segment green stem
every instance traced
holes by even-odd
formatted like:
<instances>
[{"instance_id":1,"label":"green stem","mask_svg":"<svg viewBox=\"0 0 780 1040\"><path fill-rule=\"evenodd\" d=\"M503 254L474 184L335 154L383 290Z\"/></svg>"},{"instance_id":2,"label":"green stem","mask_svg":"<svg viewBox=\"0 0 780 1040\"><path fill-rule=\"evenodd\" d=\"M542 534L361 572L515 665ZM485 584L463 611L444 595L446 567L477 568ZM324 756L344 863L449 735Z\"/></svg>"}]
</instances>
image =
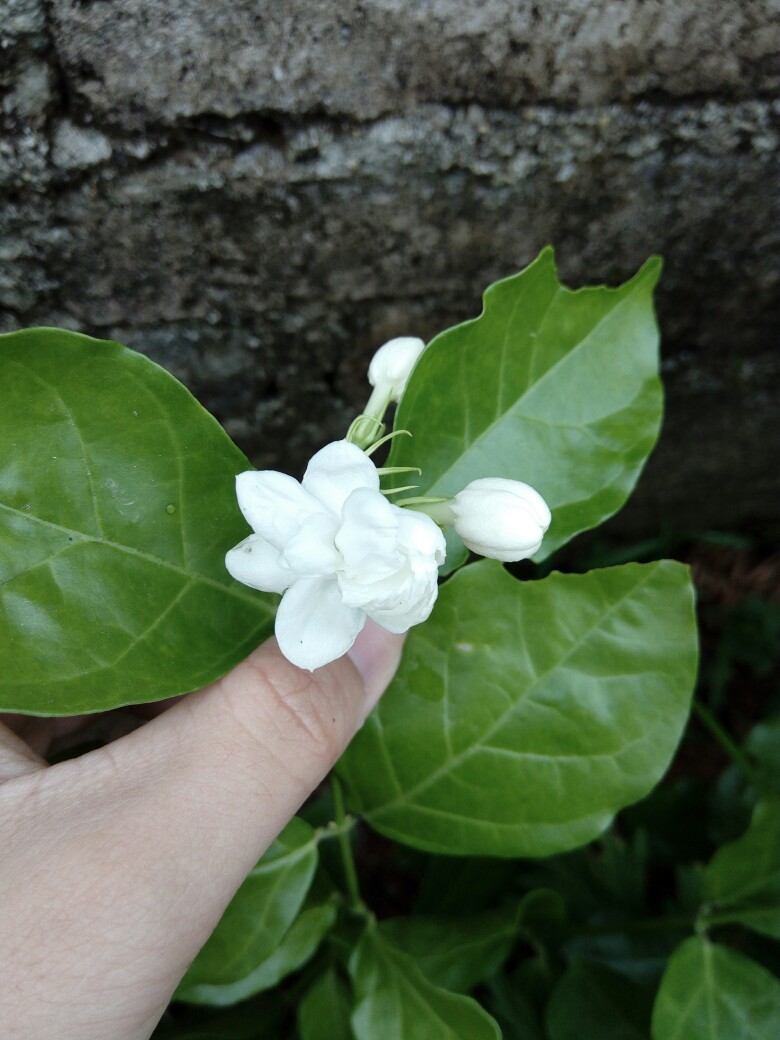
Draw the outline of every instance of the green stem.
<instances>
[{"instance_id":1,"label":"green stem","mask_svg":"<svg viewBox=\"0 0 780 1040\"><path fill-rule=\"evenodd\" d=\"M418 496L397 501L397 505L413 508L417 511L424 513L433 519L441 527L454 523L454 515L449 504L450 499L428 496Z\"/></svg>"},{"instance_id":2,"label":"green stem","mask_svg":"<svg viewBox=\"0 0 780 1040\"><path fill-rule=\"evenodd\" d=\"M331 821L326 825L318 827L315 832L315 838L317 842L330 839L340 839L342 835L348 836L354 828L357 822L355 818L347 815L342 824L337 823L335 820Z\"/></svg>"},{"instance_id":3,"label":"green stem","mask_svg":"<svg viewBox=\"0 0 780 1040\"><path fill-rule=\"evenodd\" d=\"M375 387L372 391L364 411L351 425L347 433L346 439L364 450L370 447L381 438L385 430L384 416L391 402L391 392L385 387Z\"/></svg>"},{"instance_id":4,"label":"green stem","mask_svg":"<svg viewBox=\"0 0 780 1040\"><path fill-rule=\"evenodd\" d=\"M350 840L345 811L342 785L336 776L332 774L331 778L335 810L336 823L338 830L338 837L348 894L351 908L356 911L364 913L365 905L360 895L356 869Z\"/></svg>"},{"instance_id":5,"label":"green stem","mask_svg":"<svg viewBox=\"0 0 780 1040\"><path fill-rule=\"evenodd\" d=\"M748 782L759 789L763 789L763 783L760 776L745 753L740 749L710 711L700 702L694 699L692 703L692 710L702 724L727 753L739 768Z\"/></svg>"}]
</instances>

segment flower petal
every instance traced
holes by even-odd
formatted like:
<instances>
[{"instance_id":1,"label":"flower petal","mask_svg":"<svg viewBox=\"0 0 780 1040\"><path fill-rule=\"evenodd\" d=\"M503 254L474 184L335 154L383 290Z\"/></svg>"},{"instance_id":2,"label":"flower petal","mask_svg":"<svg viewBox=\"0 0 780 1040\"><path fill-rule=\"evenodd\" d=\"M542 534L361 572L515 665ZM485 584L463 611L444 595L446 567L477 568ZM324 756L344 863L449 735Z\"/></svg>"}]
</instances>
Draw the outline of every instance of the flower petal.
<instances>
[{"instance_id":1,"label":"flower petal","mask_svg":"<svg viewBox=\"0 0 780 1040\"><path fill-rule=\"evenodd\" d=\"M345 570L350 572L356 568L362 571L379 565L380 572L363 580L375 580L398 569L402 561L397 552L398 533L399 523L403 517L403 510L390 504L381 493L364 487L354 490L345 502L342 509L343 522L335 536L335 545L343 557Z\"/></svg>"},{"instance_id":2,"label":"flower petal","mask_svg":"<svg viewBox=\"0 0 780 1040\"><path fill-rule=\"evenodd\" d=\"M410 555L418 554L426 561L433 559L437 567L444 563L446 555L446 540L441 530L435 522L424 513L393 506L400 513L398 533L399 542L405 545Z\"/></svg>"},{"instance_id":3,"label":"flower petal","mask_svg":"<svg viewBox=\"0 0 780 1040\"><path fill-rule=\"evenodd\" d=\"M393 633L404 633L414 626L426 620L430 615L438 595L438 584L436 575L432 574L422 581L418 580L413 589L403 589L401 595L389 596L385 602L378 601L366 612L380 626Z\"/></svg>"},{"instance_id":4,"label":"flower petal","mask_svg":"<svg viewBox=\"0 0 780 1040\"><path fill-rule=\"evenodd\" d=\"M339 519L330 513L319 513L306 519L300 529L287 544L283 552L284 562L298 575L333 575L342 564L342 558L334 543L334 538L339 526Z\"/></svg>"},{"instance_id":5,"label":"flower petal","mask_svg":"<svg viewBox=\"0 0 780 1040\"><path fill-rule=\"evenodd\" d=\"M277 471L248 471L238 475L236 479L236 490L239 506L244 516L255 532L263 537L276 548L281 550L309 516L322 510L320 503L291 476Z\"/></svg>"},{"instance_id":6,"label":"flower petal","mask_svg":"<svg viewBox=\"0 0 780 1040\"><path fill-rule=\"evenodd\" d=\"M372 387L386 386L393 401L399 401L405 389L415 364L425 349L424 341L416 337L403 336L390 340L377 350L370 363L368 371L368 381Z\"/></svg>"},{"instance_id":7,"label":"flower petal","mask_svg":"<svg viewBox=\"0 0 780 1040\"><path fill-rule=\"evenodd\" d=\"M232 577L250 587L264 591L280 593L285 591L295 579L295 575L285 563L278 550L259 535L254 534L249 536L233 548L226 554L225 565Z\"/></svg>"},{"instance_id":8,"label":"flower petal","mask_svg":"<svg viewBox=\"0 0 780 1040\"><path fill-rule=\"evenodd\" d=\"M314 455L310 461L302 481L303 488L314 496L337 515L341 515L343 505L348 496L357 488L370 488L376 491L379 487L379 477L376 467L360 448L344 439L327 445Z\"/></svg>"},{"instance_id":9,"label":"flower petal","mask_svg":"<svg viewBox=\"0 0 780 1040\"><path fill-rule=\"evenodd\" d=\"M340 657L351 647L365 622L366 616L362 610L347 607L343 604L336 579L329 577L300 578L284 595L277 613L275 630L280 649L287 659L297 666L312 671Z\"/></svg>"}]
</instances>

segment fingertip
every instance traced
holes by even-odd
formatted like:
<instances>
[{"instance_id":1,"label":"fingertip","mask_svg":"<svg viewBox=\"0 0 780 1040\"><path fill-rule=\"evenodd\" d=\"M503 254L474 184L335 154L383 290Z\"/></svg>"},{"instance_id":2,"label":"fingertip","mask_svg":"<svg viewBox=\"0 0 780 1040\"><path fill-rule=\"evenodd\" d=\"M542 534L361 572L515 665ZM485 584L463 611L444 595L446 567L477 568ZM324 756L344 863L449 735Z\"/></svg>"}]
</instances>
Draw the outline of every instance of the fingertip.
<instances>
[{"instance_id":1,"label":"fingertip","mask_svg":"<svg viewBox=\"0 0 780 1040\"><path fill-rule=\"evenodd\" d=\"M405 635L388 632L369 618L347 655L363 679L366 694L363 720L369 715L390 683L396 672L402 655Z\"/></svg>"}]
</instances>

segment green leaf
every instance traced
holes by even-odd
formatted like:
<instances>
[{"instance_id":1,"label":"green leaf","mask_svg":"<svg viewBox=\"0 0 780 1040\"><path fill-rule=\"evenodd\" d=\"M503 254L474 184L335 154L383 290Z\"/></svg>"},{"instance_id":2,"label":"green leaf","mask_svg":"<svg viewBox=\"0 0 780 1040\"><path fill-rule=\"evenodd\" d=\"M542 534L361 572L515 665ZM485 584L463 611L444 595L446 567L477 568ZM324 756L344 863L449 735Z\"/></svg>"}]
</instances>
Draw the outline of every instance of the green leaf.
<instances>
[{"instance_id":1,"label":"green leaf","mask_svg":"<svg viewBox=\"0 0 780 1040\"><path fill-rule=\"evenodd\" d=\"M333 919L333 907L314 907L303 915L300 925L295 921L311 884L317 864L318 856L315 832L302 820L294 818L250 873L234 897L212 935L186 973L174 998L191 1003L219 1006L236 1003L275 983L289 970L293 970L311 955Z\"/></svg>"},{"instance_id":2,"label":"green leaf","mask_svg":"<svg viewBox=\"0 0 780 1040\"><path fill-rule=\"evenodd\" d=\"M297 1010L298 1026L301 1040L355 1040L350 1025L350 1018L352 1003L348 988L332 967L318 978L301 1000Z\"/></svg>"},{"instance_id":3,"label":"green leaf","mask_svg":"<svg viewBox=\"0 0 780 1040\"><path fill-rule=\"evenodd\" d=\"M475 914L455 916L418 916L394 918L382 921L379 926L380 934L396 948L412 956L428 981L449 990L466 993L496 972L507 958L518 935L536 934L537 927L562 922L564 905L556 892L540 889L529 893L517 904Z\"/></svg>"},{"instance_id":4,"label":"green leaf","mask_svg":"<svg viewBox=\"0 0 780 1040\"><path fill-rule=\"evenodd\" d=\"M780 793L780 714L775 714L759 723L751 730L744 744L745 751L757 762L759 773L765 785L769 788Z\"/></svg>"},{"instance_id":5,"label":"green leaf","mask_svg":"<svg viewBox=\"0 0 780 1040\"><path fill-rule=\"evenodd\" d=\"M418 495L451 497L476 477L497 476L524 481L540 491L552 510L553 522L536 560L542 560L576 534L601 523L624 505L656 440L661 420L662 392L658 374L658 334L651 297L662 267L658 258L650 259L632 279L619 288L592 287L573 292L559 284L552 250L548 248L524 271L486 289L482 316L437 335L418 361L398 409L394 428L410 430L413 438L396 437L387 465L421 467ZM463 546L450 538L449 570L465 558Z\"/></svg>"},{"instance_id":6,"label":"green leaf","mask_svg":"<svg viewBox=\"0 0 780 1040\"><path fill-rule=\"evenodd\" d=\"M780 798L766 798L757 804L750 826L743 836L718 850L707 867L704 878L704 897L715 904L712 910L716 916L726 913L733 921L738 921L765 935L780 939Z\"/></svg>"},{"instance_id":7,"label":"green leaf","mask_svg":"<svg viewBox=\"0 0 780 1040\"><path fill-rule=\"evenodd\" d=\"M685 941L671 958L656 999L652 1019L652 1040L767 1040L780 1036L780 983L764 968L733 950L696 937Z\"/></svg>"},{"instance_id":8,"label":"green leaf","mask_svg":"<svg viewBox=\"0 0 780 1040\"><path fill-rule=\"evenodd\" d=\"M450 993L431 984L409 956L393 948L372 926L365 931L350 960L349 969L357 997L356 1007L352 1017L352 1027L357 1040L454 1040L500 1040L500 1032L494 1020L471 998Z\"/></svg>"},{"instance_id":9,"label":"green leaf","mask_svg":"<svg viewBox=\"0 0 780 1040\"><path fill-rule=\"evenodd\" d=\"M560 951L567 962L582 961L603 966L638 983L656 988L672 950L691 932L688 924L683 924L678 928L625 929L625 921L650 917L654 913L647 901L648 884L647 844L643 832L638 832L627 842L609 830L598 843L563 855L529 863L523 867L519 879L521 885L546 885L555 890L569 909L574 926L563 939ZM620 816L621 829L625 824L626 812ZM699 906L698 900L690 910L695 913Z\"/></svg>"},{"instance_id":10,"label":"green leaf","mask_svg":"<svg viewBox=\"0 0 780 1040\"><path fill-rule=\"evenodd\" d=\"M585 1037L593 1037L599 1040L648 1040L653 999L650 991L607 969L575 963L564 974L552 992L545 1017L549 1040L581 1040Z\"/></svg>"},{"instance_id":11,"label":"green leaf","mask_svg":"<svg viewBox=\"0 0 780 1040\"><path fill-rule=\"evenodd\" d=\"M272 600L233 581L224 568L224 553L248 533L235 501L234 476L250 465L220 427L179 382L145 357L115 344L56 329L35 329L0 336L0 635L0 709L47 715L76 713L159 699L192 690L218 678L272 631Z\"/></svg>"},{"instance_id":12,"label":"green leaf","mask_svg":"<svg viewBox=\"0 0 780 1040\"><path fill-rule=\"evenodd\" d=\"M380 934L395 947L411 956L430 983L450 990L467 993L497 970L509 954L517 933L515 913L495 910L487 913L452 918L440 917L401 917L384 921L379 926Z\"/></svg>"},{"instance_id":13,"label":"green leaf","mask_svg":"<svg viewBox=\"0 0 780 1040\"><path fill-rule=\"evenodd\" d=\"M336 920L336 908L333 902L303 909L271 954L247 975L231 984L221 985L200 984L184 994L177 994L177 998L190 1002L214 1006L232 1005L271 988L309 961Z\"/></svg>"},{"instance_id":14,"label":"green leaf","mask_svg":"<svg viewBox=\"0 0 780 1040\"><path fill-rule=\"evenodd\" d=\"M685 725L696 666L696 639L692 591L686 567L670 561L618 567L580 575L555 573L538 582L518 582L493 560L466 567L444 585L430 620L409 633L401 667L393 684L339 763L351 806L385 835L429 851L506 856L546 856L587 842L604 830L617 810L647 794L665 771Z\"/></svg>"}]
</instances>

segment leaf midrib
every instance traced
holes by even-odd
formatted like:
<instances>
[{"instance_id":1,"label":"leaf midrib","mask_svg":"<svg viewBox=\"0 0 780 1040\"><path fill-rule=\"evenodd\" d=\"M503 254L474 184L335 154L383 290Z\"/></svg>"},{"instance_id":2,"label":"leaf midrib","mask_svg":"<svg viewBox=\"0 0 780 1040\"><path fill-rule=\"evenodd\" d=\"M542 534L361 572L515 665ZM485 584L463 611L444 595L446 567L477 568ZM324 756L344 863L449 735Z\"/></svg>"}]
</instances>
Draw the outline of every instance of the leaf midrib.
<instances>
[{"instance_id":1,"label":"leaf midrib","mask_svg":"<svg viewBox=\"0 0 780 1040\"><path fill-rule=\"evenodd\" d=\"M257 607L262 607L272 614L271 608L259 597L254 597L243 592L238 586L226 584L199 572L187 569L163 558L136 548L105 538L97 538L88 534L25 512L0 502L0 509L29 522L40 525L78 539L73 545L87 543L101 545L165 568L186 578L210 586ZM66 546L20 573L28 573L36 567L44 565L55 555L62 555L72 546ZM0 589L14 581L20 575L16 574L0 584Z\"/></svg>"},{"instance_id":2,"label":"leaf midrib","mask_svg":"<svg viewBox=\"0 0 780 1040\"><path fill-rule=\"evenodd\" d=\"M442 777L456 769L466 760L478 751L483 749L485 743L503 725L522 699L527 699L538 686L553 672L568 661L573 654L577 652L591 636L624 602L628 598L649 581L657 572L658 566L646 565L651 567L650 571L641 575L640 579L600 616L597 620L569 650L546 671L538 676L522 697L512 702L506 710L475 740L467 747L437 769L427 777L395 799L365 813L367 819L376 819L404 804L411 803L412 799L433 785ZM384 730L380 735L384 744ZM557 757L550 754L549 759Z\"/></svg>"},{"instance_id":3,"label":"leaf midrib","mask_svg":"<svg viewBox=\"0 0 780 1040\"><path fill-rule=\"evenodd\" d=\"M561 357L537 379L530 383L509 407L495 417L479 434L476 438L464 445L464 449L427 489L427 493L435 493L446 481L450 474L458 469L465 455L473 450L482 440L486 439L497 425L504 421L516 411L532 390L536 391L552 372L557 371L561 365L569 362L588 342L606 320L616 314L623 304L633 296L633 291L618 299L615 303L588 331L586 335L569 351ZM556 299L569 291L559 286L550 301L539 324L540 328ZM572 428L587 429L589 424L571 424ZM497 396L499 403L502 397L502 389L499 385Z\"/></svg>"}]
</instances>

